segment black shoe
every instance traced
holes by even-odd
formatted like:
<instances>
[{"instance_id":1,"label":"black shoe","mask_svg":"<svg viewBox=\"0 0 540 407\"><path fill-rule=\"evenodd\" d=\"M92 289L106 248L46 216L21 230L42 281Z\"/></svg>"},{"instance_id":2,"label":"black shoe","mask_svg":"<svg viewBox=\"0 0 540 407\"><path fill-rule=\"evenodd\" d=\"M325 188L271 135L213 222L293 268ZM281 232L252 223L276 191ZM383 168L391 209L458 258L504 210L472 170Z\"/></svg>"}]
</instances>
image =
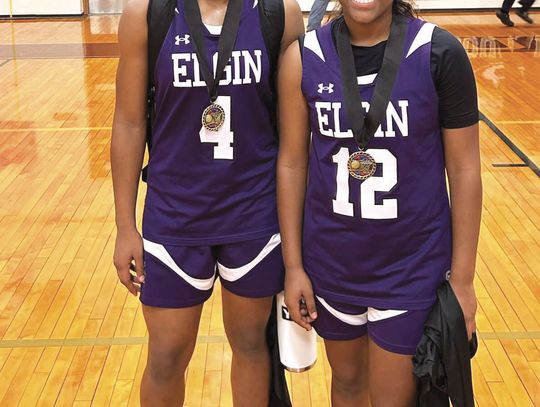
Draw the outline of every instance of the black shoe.
<instances>
[{"instance_id":1,"label":"black shoe","mask_svg":"<svg viewBox=\"0 0 540 407\"><path fill-rule=\"evenodd\" d=\"M515 26L514 25L514 24L510 18L508 13L506 13L501 10L500 10L496 12L496 15L504 25L511 27Z\"/></svg>"},{"instance_id":2,"label":"black shoe","mask_svg":"<svg viewBox=\"0 0 540 407\"><path fill-rule=\"evenodd\" d=\"M525 21L530 24L533 24L533 20L532 19L529 15L528 12L521 9L517 11L516 10L516 14Z\"/></svg>"}]
</instances>

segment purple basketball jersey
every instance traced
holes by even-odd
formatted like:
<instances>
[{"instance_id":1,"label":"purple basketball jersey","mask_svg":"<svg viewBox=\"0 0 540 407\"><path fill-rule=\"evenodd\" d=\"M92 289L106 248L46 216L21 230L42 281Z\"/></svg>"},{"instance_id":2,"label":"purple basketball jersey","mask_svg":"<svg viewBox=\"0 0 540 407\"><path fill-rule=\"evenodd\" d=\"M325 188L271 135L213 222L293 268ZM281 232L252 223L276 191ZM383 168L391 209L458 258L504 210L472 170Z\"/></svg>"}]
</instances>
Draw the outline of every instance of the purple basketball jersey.
<instances>
[{"instance_id":1,"label":"purple basketball jersey","mask_svg":"<svg viewBox=\"0 0 540 407\"><path fill-rule=\"evenodd\" d=\"M376 174L363 182L350 176L347 167L349 155L359 150L348 124L342 89L339 59L332 36L331 24L307 34L304 45L302 90L309 105L312 136L305 210L303 248L304 266L313 282L316 293L326 299L379 308L404 309L420 309L429 305L434 300L436 287L443 281L451 260L451 220L445 180L445 167L438 113L438 98L430 70L431 38L434 26L417 19L410 19L402 61L385 118L366 150L377 162ZM368 110L377 75L358 77L364 110Z\"/></svg>"},{"instance_id":2,"label":"purple basketball jersey","mask_svg":"<svg viewBox=\"0 0 540 407\"><path fill-rule=\"evenodd\" d=\"M257 0L245 0L234 51L220 83L217 103L225 109L225 122L218 132L204 129L201 121L202 113L210 103L206 85L202 77L192 38L185 20L183 0L177 0L176 13L157 61L155 78L156 88L156 117L153 129L152 149L148 169L148 185L143 224L143 236L151 241L172 245L212 245L243 241L272 235L278 231L275 196L275 169L277 145L272 118L273 111L269 60L260 26ZM208 59L215 72L219 37L204 28L204 39L208 52Z\"/></svg>"}]
</instances>

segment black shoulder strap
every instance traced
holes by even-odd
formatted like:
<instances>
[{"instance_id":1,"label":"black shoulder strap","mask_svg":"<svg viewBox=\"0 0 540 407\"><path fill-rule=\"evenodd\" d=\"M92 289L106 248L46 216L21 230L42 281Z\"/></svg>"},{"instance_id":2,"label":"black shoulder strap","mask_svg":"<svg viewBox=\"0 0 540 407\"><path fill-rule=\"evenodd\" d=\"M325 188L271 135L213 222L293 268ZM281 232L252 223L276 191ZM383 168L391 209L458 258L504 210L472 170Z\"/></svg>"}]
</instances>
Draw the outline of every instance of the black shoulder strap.
<instances>
[{"instance_id":1,"label":"black shoulder strap","mask_svg":"<svg viewBox=\"0 0 540 407\"><path fill-rule=\"evenodd\" d=\"M302 62L303 62L304 51L305 33L298 38L299 46L300 53Z\"/></svg>"},{"instance_id":2,"label":"black shoulder strap","mask_svg":"<svg viewBox=\"0 0 540 407\"><path fill-rule=\"evenodd\" d=\"M148 31L148 80L149 89L154 86L154 70L157 59L175 12L176 0L149 0L148 11L147 15Z\"/></svg>"},{"instance_id":3,"label":"black shoulder strap","mask_svg":"<svg viewBox=\"0 0 540 407\"><path fill-rule=\"evenodd\" d=\"M267 105L271 107L272 111L272 121L274 125L274 131L278 141L277 128L277 77L278 63L281 47L281 43L285 28L285 12L283 0L258 0L261 25L261 29L270 61L271 74L270 79L270 84L272 92L272 98L266 101Z\"/></svg>"},{"instance_id":4,"label":"black shoulder strap","mask_svg":"<svg viewBox=\"0 0 540 407\"><path fill-rule=\"evenodd\" d=\"M266 47L270 57L271 66L273 74L275 75L277 71L277 65L281 47L281 43L285 28L285 13L283 0L259 0L259 6L261 21L262 31Z\"/></svg>"},{"instance_id":5,"label":"black shoulder strap","mask_svg":"<svg viewBox=\"0 0 540 407\"><path fill-rule=\"evenodd\" d=\"M149 0L147 15L148 39L147 47L148 53L148 77L147 100L147 142L149 152L151 148L152 130L152 125L154 117L154 103L155 85L154 80L155 66L165 38L169 29L170 24L174 17L176 0ZM142 170L142 178L146 183L147 173L147 166Z\"/></svg>"}]
</instances>

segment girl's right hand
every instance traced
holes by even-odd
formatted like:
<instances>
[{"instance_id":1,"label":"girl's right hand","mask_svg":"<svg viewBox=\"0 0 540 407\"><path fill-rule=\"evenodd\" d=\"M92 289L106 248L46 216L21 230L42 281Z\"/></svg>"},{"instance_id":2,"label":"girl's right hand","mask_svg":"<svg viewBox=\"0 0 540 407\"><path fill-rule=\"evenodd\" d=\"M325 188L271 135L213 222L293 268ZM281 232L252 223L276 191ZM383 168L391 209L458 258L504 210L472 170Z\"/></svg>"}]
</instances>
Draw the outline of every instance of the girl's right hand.
<instances>
[{"instance_id":1,"label":"girl's right hand","mask_svg":"<svg viewBox=\"0 0 540 407\"><path fill-rule=\"evenodd\" d=\"M132 294L136 296L140 289L140 284L144 283L143 243L142 237L135 228L127 231L118 230L116 240L114 256L114 264L117 270L118 277L121 282L128 290ZM136 277L129 271L133 260Z\"/></svg>"},{"instance_id":2,"label":"girl's right hand","mask_svg":"<svg viewBox=\"0 0 540 407\"><path fill-rule=\"evenodd\" d=\"M317 317L317 315L312 285L310 280L303 268L293 270L287 270L285 280L285 303L292 318L297 324L308 330L313 329L311 324Z\"/></svg>"}]
</instances>

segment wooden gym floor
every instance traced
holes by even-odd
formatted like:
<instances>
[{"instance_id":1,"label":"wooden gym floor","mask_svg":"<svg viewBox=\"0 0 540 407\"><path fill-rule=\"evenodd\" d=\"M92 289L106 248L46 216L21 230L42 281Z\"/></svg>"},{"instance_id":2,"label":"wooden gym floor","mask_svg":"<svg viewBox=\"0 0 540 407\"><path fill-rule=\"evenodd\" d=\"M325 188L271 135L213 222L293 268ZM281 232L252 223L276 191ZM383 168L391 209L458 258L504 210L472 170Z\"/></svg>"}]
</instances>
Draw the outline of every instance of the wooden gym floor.
<instances>
[{"instance_id":1,"label":"wooden gym floor","mask_svg":"<svg viewBox=\"0 0 540 407\"><path fill-rule=\"evenodd\" d=\"M114 97L114 76L117 63L116 29L118 16L43 21L0 22L0 329L0 406L138 406L139 384L146 357L146 332L137 298L130 297L117 280L111 261L115 234L112 195L108 153ZM479 299L478 323L481 349L473 362L477 406L540 406L540 136L540 25L526 26L515 16L516 28L503 28L492 13L475 14L425 14L425 18L453 31L468 49L477 76L481 110L486 121L481 123L482 157L485 197L476 286ZM232 406L229 377L231 355L222 328L219 296L214 296L205 306L197 347L188 373L186 406ZM319 363L309 373L289 375L294 406L328 406L330 372L320 343Z\"/></svg>"}]
</instances>

